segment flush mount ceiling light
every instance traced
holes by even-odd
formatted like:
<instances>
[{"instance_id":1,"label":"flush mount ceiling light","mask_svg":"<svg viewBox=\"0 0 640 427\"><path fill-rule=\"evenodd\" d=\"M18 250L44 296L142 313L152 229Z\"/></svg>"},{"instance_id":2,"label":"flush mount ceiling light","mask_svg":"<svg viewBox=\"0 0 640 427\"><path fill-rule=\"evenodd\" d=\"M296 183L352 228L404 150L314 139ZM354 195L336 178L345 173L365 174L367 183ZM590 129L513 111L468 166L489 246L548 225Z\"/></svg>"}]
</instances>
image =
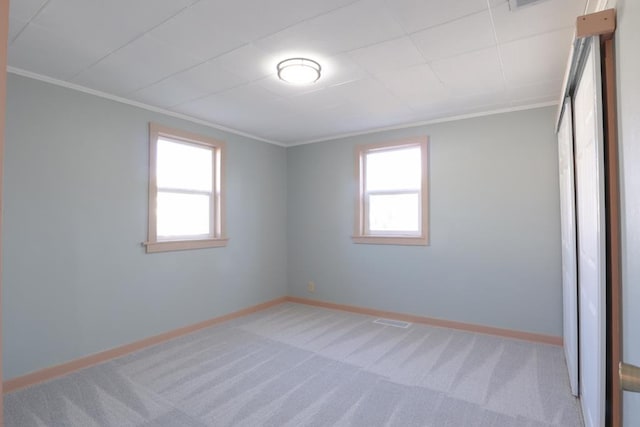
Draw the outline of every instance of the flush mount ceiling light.
<instances>
[{"instance_id":1,"label":"flush mount ceiling light","mask_svg":"<svg viewBox=\"0 0 640 427\"><path fill-rule=\"evenodd\" d=\"M321 67L319 63L313 60L305 58L290 58L280 62L277 66L278 77L285 82L296 84L308 84L313 83L319 79L321 74Z\"/></svg>"}]
</instances>

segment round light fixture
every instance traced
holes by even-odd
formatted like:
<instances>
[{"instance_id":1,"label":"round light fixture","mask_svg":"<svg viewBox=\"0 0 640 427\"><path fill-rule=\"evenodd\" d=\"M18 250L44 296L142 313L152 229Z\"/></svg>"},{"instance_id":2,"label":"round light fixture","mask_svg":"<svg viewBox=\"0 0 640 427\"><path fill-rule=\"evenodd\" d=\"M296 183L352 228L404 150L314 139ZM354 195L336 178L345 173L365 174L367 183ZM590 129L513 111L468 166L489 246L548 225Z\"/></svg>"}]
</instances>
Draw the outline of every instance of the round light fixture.
<instances>
[{"instance_id":1,"label":"round light fixture","mask_svg":"<svg viewBox=\"0 0 640 427\"><path fill-rule=\"evenodd\" d=\"M310 59L304 58L290 58L280 62L277 66L278 77L283 81L294 84L308 84L313 83L319 79L321 74L321 67L319 63Z\"/></svg>"}]
</instances>

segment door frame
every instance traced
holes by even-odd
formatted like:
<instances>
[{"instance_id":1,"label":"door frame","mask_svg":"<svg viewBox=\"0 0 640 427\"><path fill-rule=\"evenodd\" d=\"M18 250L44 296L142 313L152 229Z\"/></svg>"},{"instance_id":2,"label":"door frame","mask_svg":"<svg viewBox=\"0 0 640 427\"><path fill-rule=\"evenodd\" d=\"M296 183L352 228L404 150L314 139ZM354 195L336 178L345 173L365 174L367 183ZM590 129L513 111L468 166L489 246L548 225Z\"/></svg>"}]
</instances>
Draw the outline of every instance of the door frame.
<instances>
[{"instance_id":1,"label":"door frame","mask_svg":"<svg viewBox=\"0 0 640 427\"><path fill-rule=\"evenodd\" d=\"M576 23L576 34L564 81L561 100L571 95L575 85L577 63L580 61L580 42L587 37L598 36L600 44L604 158L605 216L606 320L606 396L605 409L607 426L622 427L622 395L618 370L622 352L622 315L621 219L617 103L617 91L615 61L615 45L616 15L615 9L607 9L577 17ZM562 109L557 117L560 121Z\"/></svg>"},{"instance_id":2,"label":"door frame","mask_svg":"<svg viewBox=\"0 0 640 427\"><path fill-rule=\"evenodd\" d=\"M2 223L2 214L3 208L2 187L3 168L4 148L6 111L6 81L7 59L8 34L9 20L9 0L0 0L0 30L0 59L0 226ZM1 310L2 304L0 295L0 427L4 425L3 418L3 401L2 380L2 350L1 327ZM2 231L0 227L0 289L1 287L1 256L2 252L1 241Z\"/></svg>"}]
</instances>

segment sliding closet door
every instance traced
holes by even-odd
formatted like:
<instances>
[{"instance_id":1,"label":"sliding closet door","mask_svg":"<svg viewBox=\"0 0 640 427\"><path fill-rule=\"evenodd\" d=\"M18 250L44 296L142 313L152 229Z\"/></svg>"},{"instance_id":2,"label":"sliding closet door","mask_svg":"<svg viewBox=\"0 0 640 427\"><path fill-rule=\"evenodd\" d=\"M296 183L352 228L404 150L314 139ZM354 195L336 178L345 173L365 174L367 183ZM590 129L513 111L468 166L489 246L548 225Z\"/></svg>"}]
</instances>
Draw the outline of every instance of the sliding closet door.
<instances>
[{"instance_id":1,"label":"sliding closet door","mask_svg":"<svg viewBox=\"0 0 640 427\"><path fill-rule=\"evenodd\" d=\"M586 427L603 427L605 418L605 351L606 345L605 326L606 314L605 285L606 281L605 258L604 172L602 114L599 43L597 37L592 37L589 42L590 46L585 65L574 98L575 156L579 295L579 318L580 390L581 400Z\"/></svg>"},{"instance_id":2,"label":"sliding closet door","mask_svg":"<svg viewBox=\"0 0 640 427\"><path fill-rule=\"evenodd\" d=\"M578 305L577 268L576 239L576 223L575 200L574 173L573 122L571 100L567 98L564 103L558 134L561 223L562 253L563 312L564 318L564 332L563 337L565 354L568 370L572 394L578 397Z\"/></svg>"}]
</instances>

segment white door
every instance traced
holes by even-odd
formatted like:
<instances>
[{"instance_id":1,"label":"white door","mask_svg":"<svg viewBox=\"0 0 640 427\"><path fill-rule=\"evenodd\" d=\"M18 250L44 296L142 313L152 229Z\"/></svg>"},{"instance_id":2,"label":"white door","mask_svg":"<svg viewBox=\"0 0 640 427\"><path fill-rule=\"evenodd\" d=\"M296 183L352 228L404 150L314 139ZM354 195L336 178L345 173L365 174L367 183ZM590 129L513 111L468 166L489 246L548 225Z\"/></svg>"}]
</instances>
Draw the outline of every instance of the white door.
<instances>
[{"instance_id":1,"label":"white door","mask_svg":"<svg viewBox=\"0 0 640 427\"><path fill-rule=\"evenodd\" d=\"M564 347L572 394L578 397L578 300L576 238L575 194L574 177L573 119L572 114L571 99L567 98L564 103L562 116L558 133L559 165L560 201L561 219L562 257L563 307L563 335Z\"/></svg>"},{"instance_id":2,"label":"white door","mask_svg":"<svg viewBox=\"0 0 640 427\"><path fill-rule=\"evenodd\" d=\"M605 350L606 340L605 331L606 311L605 288L606 282L605 259L604 171L599 42L593 37L589 40L590 48L574 99L576 194L579 292L579 317L580 391L582 408L586 427L604 427L605 415Z\"/></svg>"}]
</instances>

